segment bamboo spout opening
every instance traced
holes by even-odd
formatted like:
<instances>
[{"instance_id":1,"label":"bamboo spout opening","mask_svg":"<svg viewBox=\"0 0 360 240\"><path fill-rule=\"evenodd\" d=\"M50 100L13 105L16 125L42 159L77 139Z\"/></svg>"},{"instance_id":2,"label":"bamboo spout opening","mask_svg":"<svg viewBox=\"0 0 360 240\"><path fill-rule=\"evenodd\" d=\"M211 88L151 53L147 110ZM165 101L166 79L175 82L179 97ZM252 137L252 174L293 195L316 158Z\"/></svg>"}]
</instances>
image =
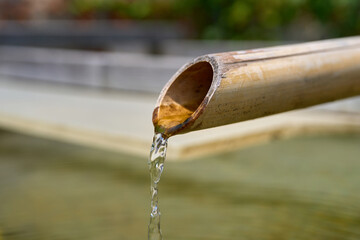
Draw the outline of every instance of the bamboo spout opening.
<instances>
[{"instance_id":1,"label":"bamboo spout opening","mask_svg":"<svg viewBox=\"0 0 360 240\"><path fill-rule=\"evenodd\" d=\"M153 121L156 132L162 133L167 137L188 132L249 120L291 110L303 108L360 94L360 36L350 38L338 39L263 49L230 52L211 54L198 57L181 68L171 79L162 90L153 114Z\"/></svg>"},{"instance_id":2,"label":"bamboo spout opening","mask_svg":"<svg viewBox=\"0 0 360 240\"><path fill-rule=\"evenodd\" d=\"M205 98L208 93L213 80L214 72L212 66L209 62L202 61L191 65L183 71L164 89L158 102L158 106L153 113L153 121L155 128L155 130L169 136L173 135L196 119L201 105L205 105Z\"/></svg>"}]
</instances>

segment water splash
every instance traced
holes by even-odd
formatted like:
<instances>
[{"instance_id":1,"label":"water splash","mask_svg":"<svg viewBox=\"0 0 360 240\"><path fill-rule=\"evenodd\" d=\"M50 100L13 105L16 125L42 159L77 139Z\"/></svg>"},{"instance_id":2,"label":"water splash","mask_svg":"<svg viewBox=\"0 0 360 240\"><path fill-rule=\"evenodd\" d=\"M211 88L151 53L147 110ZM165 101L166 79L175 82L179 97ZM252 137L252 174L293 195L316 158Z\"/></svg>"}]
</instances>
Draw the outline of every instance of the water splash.
<instances>
[{"instance_id":1,"label":"water splash","mask_svg":"<svg viewBox=\"0 0 360 240\"><path fill-rule=\"evenodd\" d=\"M158 184L160 180L161 175L163 171L165 158L166 158L167 144L167 139L161 133L156 133L153 138L153 141L150 153L150 157L148 163L150 173L151 183L151 187L150 191L151 195L151 207L150 222L148 228L148 240L162 240L162 235L160 225L160 212L158 204Z\"/></svg>"}]
</instances>

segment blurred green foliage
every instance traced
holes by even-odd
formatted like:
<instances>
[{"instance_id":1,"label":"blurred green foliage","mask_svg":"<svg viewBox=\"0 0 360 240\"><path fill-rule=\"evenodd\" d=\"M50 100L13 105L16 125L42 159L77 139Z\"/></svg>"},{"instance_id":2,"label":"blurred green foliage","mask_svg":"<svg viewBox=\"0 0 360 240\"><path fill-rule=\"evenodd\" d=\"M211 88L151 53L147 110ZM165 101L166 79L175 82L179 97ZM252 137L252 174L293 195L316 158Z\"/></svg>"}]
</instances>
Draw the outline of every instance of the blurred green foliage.
<instances>
[{"instance_id":1,"label":"blurred green foliage","mask_svg":"<svg viewBox=\"0 0 360 240\"><path fill-rule=\"evenodd\" d=\"M187 25L193 30L195 37L209 39L289 39L303 35L310 38L337 37L360 34L360 0L74 0L69 2L69 9L73 17L82 18L132 19L156 19L177 20Z\"/></svg>"}]
</instances>

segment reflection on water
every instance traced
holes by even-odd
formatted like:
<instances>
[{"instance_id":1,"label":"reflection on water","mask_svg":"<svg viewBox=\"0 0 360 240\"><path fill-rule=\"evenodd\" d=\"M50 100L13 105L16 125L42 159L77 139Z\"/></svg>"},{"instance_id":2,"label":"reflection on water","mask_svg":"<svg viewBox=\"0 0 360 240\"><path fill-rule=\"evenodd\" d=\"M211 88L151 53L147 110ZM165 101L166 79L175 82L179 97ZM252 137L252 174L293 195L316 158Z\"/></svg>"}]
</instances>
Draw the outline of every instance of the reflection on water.
<instances>
[{"instance_id":1,"label":"reflection on water","mask_svg":"<svg viewBox=\"0 0 360 240\"><path fill-rule=\"evenodd\" d=\"M168 240L193 239L205 240L250 239L360 239L360 136L334 136L332 137L309 137L277 142L195 161L180 163L168 162L161 184L162 221L163 237ZM148 192L149 180L146 159L139 158L17 135L0 131L0 239L10 240L15 239L64 239L69 240L146 239L147 233L149 196Z\"/></svg>"}]
</instances>

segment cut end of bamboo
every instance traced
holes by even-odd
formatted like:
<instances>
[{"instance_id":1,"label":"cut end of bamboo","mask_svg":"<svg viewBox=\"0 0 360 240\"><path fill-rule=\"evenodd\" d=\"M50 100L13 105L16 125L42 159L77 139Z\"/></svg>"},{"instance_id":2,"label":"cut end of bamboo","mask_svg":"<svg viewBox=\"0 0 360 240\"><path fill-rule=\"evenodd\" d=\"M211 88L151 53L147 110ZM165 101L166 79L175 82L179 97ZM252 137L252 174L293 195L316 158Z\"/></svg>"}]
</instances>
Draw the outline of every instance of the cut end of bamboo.
<instances>
[{"instance_id":1,"label":"cut end of bamboo","mask_svg":"<svg viewBox=\"0 0 360 240\"><path fill-rule=\"evenodd\" d=\"M201 60L194 63L184 66L178 73L174 75L173 80L169 82L167 86L165 86L159 98L157 106L154 110L153 115L153 122L156 132L160 132L169 137L177 133L191 124L198 118L202 110L206 105L210 96L209 90L213 81L214 71L213 67L207 60Z\"/></svg>"}]
</instances>

